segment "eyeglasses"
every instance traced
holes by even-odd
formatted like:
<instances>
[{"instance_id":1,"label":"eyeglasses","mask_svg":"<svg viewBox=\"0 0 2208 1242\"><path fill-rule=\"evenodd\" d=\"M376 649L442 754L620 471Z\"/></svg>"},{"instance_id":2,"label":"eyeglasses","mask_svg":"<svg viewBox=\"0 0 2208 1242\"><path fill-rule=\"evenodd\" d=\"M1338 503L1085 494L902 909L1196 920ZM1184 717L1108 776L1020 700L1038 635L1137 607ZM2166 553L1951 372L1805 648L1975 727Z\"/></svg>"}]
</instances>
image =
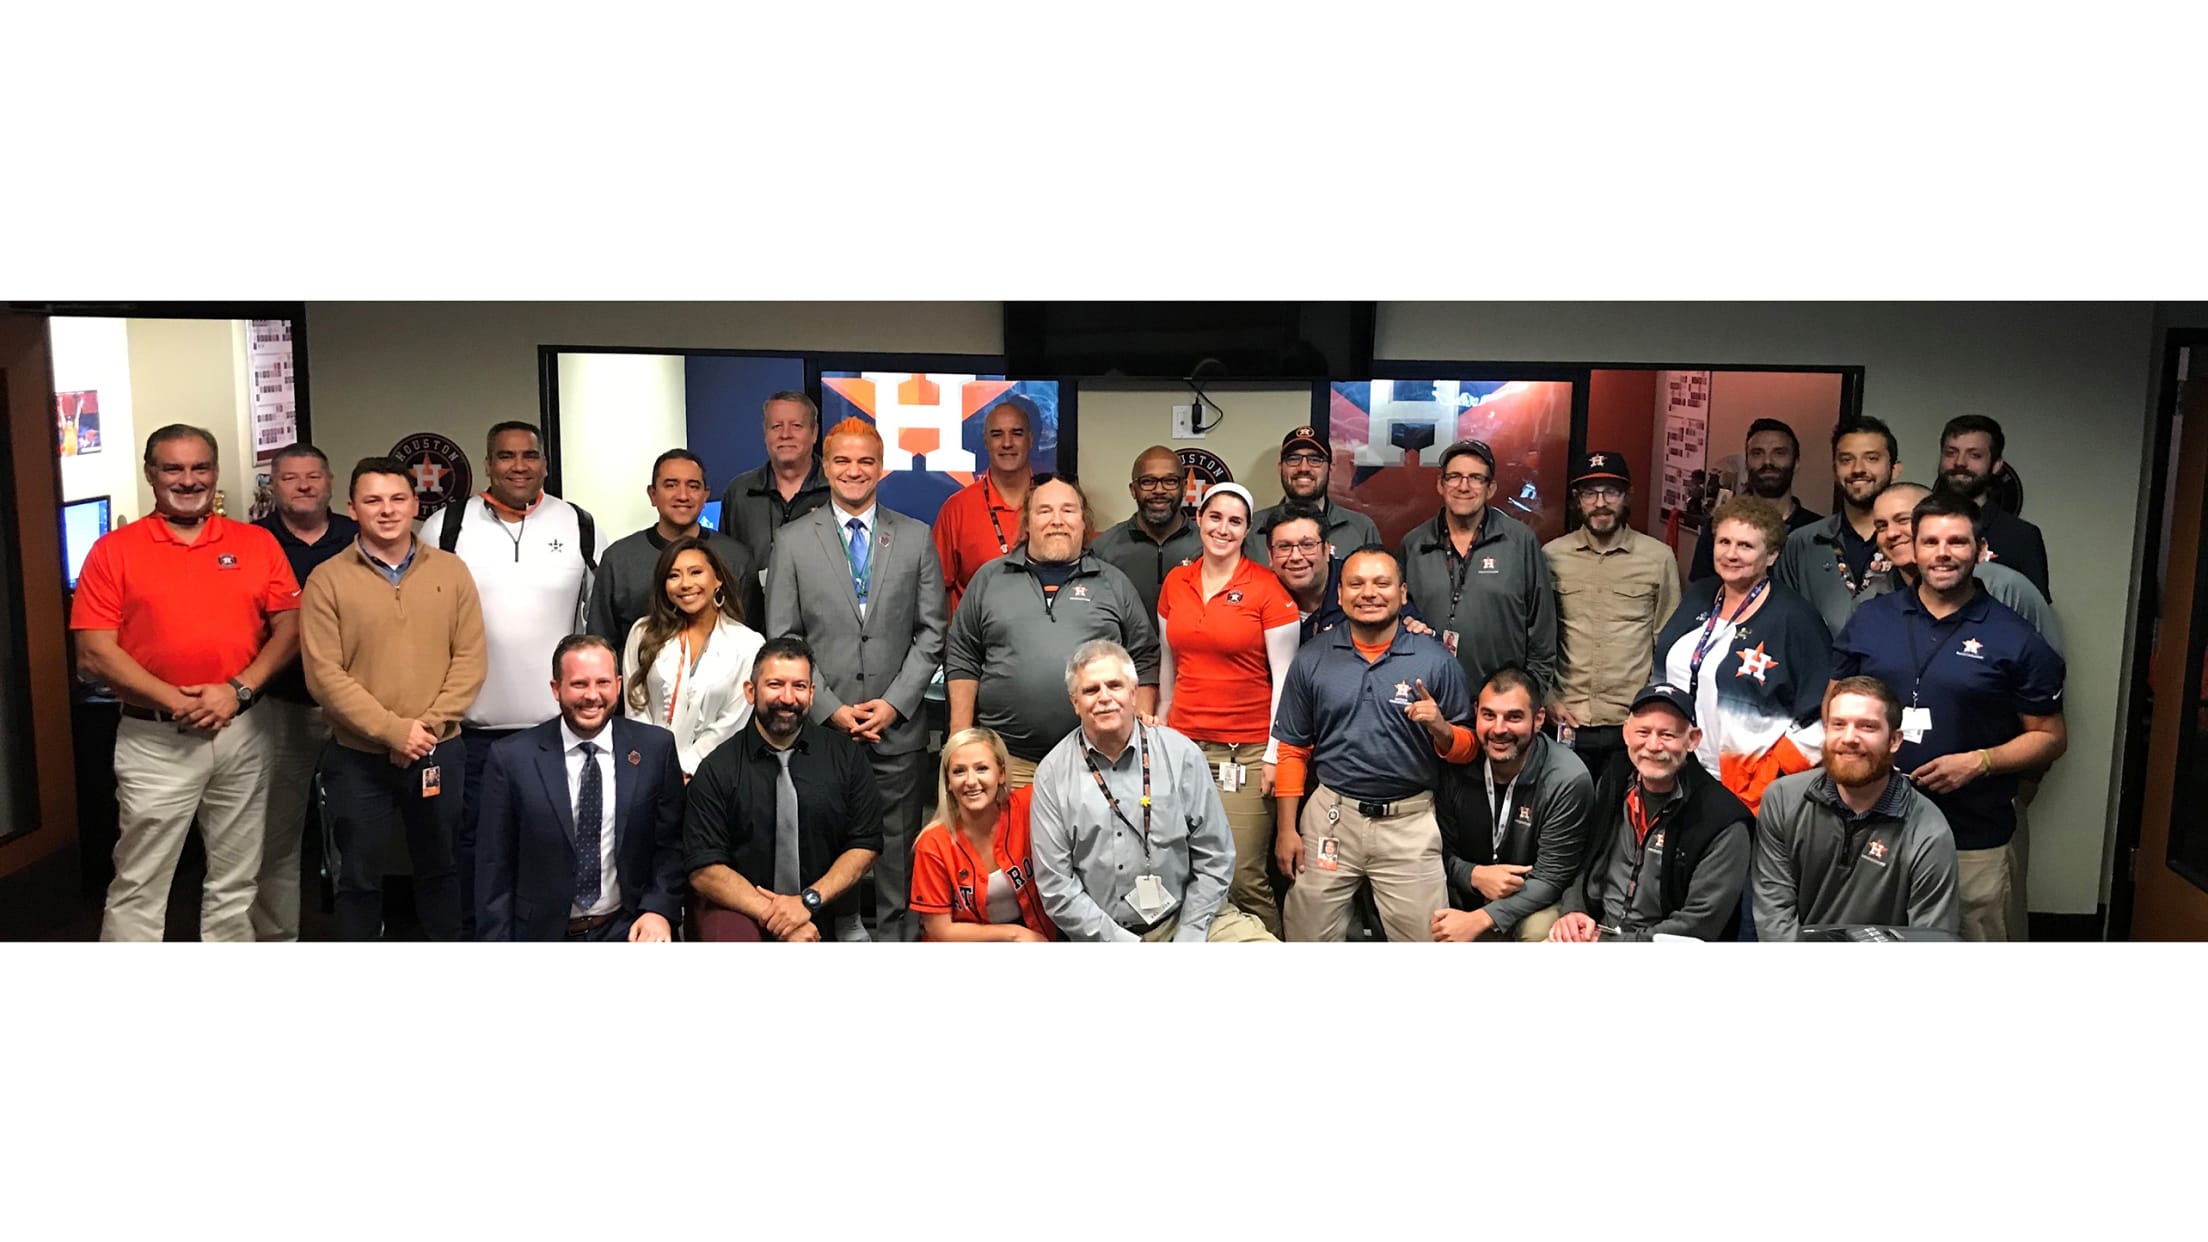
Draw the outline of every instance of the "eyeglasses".
<instances>
[{"instance_id":1,"label":"eyeglasses","mask_svg":"<svg viewBox=\"0 0 2208 1242\"><path fill-rule=\"evenodd\" d=\"M1287 542L1275 542L1270 546L1274 558L1281 558L1293 553L1309 558L1316 556L1325 545L1320 539L1306 539L1301 541Z\"/></svg>"},{"instance_id":2,"label":"eyeglasses","mask_svg":"<svg viewBox=\"0 0 2208 1242\"><path fill-rule=\"evenodd\" d=\"M1299 466L1318 466L1328 464L1329 458L1318 454L1306 452L1283 455L1280 460L1282 465Z\"/></svg>"},{"instance_id":3,"label":"eyeglasses","mask_svg":"<svg viewBox=\"0 0 2208 1242\"><path fill-rule=\"evenodd\" d=\"M1442 483L1449 488L1462 489L1474 486L1486 486L1491 480L1489 475L1465 472L1448 472L1441 476Z\"/></svg>"},{"instance_id":4,"label":"eyeglasses","mask_svg":"<svg viewBox=\"0 0 2208 1242\"><path fill-rule=\"evenodd\" d=\"M1578 488L1578 493L1581 497L1601 501L1615 502L1622 499L1625 493L1622 488L1606 485L1597 485Z\"/></svg>"},{"instance_id":5,"label":"eyeglasses","mask_svg":"<svg viewBox=\"0 0 2208 1242\"><path fill-rule=\"evenodd\" d=\"M1157 492L1170 491L1181 488L1185 482L1178 474L1172 475L1138 476L1131 481L1137 490Z\"/></svg>"}]
</instances>

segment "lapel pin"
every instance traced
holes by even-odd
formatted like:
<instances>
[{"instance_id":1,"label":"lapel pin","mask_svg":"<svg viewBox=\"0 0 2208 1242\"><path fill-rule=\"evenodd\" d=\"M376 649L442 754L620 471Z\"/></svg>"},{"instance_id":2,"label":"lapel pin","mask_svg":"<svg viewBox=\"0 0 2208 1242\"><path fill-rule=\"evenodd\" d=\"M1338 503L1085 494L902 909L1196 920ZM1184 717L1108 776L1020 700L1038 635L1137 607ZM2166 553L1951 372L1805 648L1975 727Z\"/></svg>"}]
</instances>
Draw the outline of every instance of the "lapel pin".
<instances>
[{"instance_id":1,"label":"lapel pin","mask_svg":"<svg viewBox=\"0 0 2208 1242\"><path fill-rule=\"evenodd\" d=\"M633 766L640 765L640 753L632 749L627 756L627 761Z\"/></svg>"}]
</instances>

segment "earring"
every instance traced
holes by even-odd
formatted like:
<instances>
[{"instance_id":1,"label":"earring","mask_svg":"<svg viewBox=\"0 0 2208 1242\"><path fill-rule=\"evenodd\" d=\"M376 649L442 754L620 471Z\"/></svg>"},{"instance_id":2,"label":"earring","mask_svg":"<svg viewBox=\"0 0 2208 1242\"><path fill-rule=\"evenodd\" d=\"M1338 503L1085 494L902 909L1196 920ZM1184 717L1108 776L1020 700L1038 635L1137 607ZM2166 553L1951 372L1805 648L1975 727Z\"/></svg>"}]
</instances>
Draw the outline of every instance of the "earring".
<instances>
[{"instance_id":1,"label":"earring","mask_svg":"<svg viewBox=\"0 0 2208 1242\"><path fill-rule=\"evenodd\" d=\"M723 589L717 587L713 600L714 604L717 608L721 607L725 607L725 594Z\"/></svg>"}]
</instances>

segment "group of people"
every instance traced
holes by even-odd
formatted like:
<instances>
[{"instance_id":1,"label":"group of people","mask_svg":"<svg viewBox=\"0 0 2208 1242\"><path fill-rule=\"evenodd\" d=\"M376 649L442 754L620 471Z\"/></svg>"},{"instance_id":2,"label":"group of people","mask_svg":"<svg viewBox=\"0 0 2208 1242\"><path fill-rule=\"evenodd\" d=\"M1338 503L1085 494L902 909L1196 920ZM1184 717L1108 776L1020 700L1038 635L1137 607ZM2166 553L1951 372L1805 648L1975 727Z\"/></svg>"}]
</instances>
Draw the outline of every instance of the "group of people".
<instances>
[{"instance_id":1,"label":"group of people","mask_svg":"<svg viewBox=\"0 0 2208 1242\"><path fill-rule=\"evenodd\" d=\"M1031 468L1035 410L1011 395L984 414L987 469L926 524L879 503L883 441L861 418L825 430L805 393L777 392L762 408L767 462L727 484L719 529L705 528L706 466L683 448L661 453L646 484L655 524L608 542L587 511L546 492L542 435L529 423L498 423L486 437L485 488L420 523L410 466L374 457L352 467L341 515L325 455L294 444L271 463L277 509L254 525L216 515L217 447L200 428L163 426L145 444L156 512L99 540L85 564L72 613L80 670L122 701L115 765L121 824L101 938L158 940L181 842L196 820L209 858L200 925L206 939L297 939L302 836L318 774L332 829L336 929L348 939L383 935L385 876L408 870L421 926L432 939L1341 940L1354 924L1388 940L1792 939L1813 928L1876 925L1991 940L2023 936L2023 806L2062 748L2062 665L2037 530L1983 500L2005 446L1991 419L1959 418L1945 430L1938 489L1901 482L1897 439L1873 417L1844 422L1832 443L1842 511L1821 519L1793 500L1794 431L1767 419L1750 431L1745 492L1718 506L1702 534L1710 572L1684 584L1671 548L1631 528L1632 479L1620 454L1586 453L1570 480L1575 529L1548 543L1491 503L1498 463L1486 443L1464 439L1441 453L1436 514L1393 547L1331 492L1333 455L1323 430L1298 426L1280 445L1281 503L1263 511L1241 484L1213 484L1189 510L1177 458L1155 446L1132 463L1133 516L1099 533L1080 482ZM940 672L948 725L935 745L926 700Z\"/></svg>"}]
</instances>

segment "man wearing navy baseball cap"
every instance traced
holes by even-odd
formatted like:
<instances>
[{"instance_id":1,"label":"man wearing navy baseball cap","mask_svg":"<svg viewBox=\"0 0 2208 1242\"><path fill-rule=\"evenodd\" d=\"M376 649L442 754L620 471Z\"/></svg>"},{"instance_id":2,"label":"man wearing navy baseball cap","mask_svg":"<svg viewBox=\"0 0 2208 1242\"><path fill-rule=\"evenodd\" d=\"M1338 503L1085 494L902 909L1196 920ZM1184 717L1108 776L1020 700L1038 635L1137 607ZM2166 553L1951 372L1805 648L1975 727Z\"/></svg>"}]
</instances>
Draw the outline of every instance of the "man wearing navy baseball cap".
<instances>
[{"instance_id":1,"label":"man wearing navy baseball cap","mask_svg":"<svg viewBox=\"0 0 2208 1242\"><path fill-rule=\"evenodd\" d=\"M1373 520L1361 512L1336 506L1329 499L1332 453L1324 430L1308 425L1293 428L1283 439L1278 468L1285 500L1252 520L1243 554L1261 565L1270 565L1270 550L1264 533L1292 507L1307 507L1318 511L1322 519L1322 537L1328 546L1328 559L1336 560L1365 545L1380 542L1379 530Z\"/></svg>"},{"instance_id":2,"label":"man wearing navy baseball cap","mask_svg":"<svg viewBox=\"0 0 2208 1242\"><path fill-rule=\"evenodd\" d=\"M1693 696L1685 687L1659 681L1634 693L1624 729L1626 750L1597 775L1586 847L1581 851L1578 875L1559 901L1561 914L1548 935L1552 942L1636 941L1662 934L1709 940L1734 940L1738 934L1740 895L1748 879L1753 813L1694 757L1701 739Z\"/></svg>"},{"instance_id":3,"label":"man wearing navy baseball cap","mask_svg":"<svg viewBox=\"0 0 2208 1242\"><path fill-rule=\"evenodd\" d=\"M1558 740L1574 750L1598 780L1611 757L1623 749L1622 728L1632 699L1652 675L1652 654L1657 633L1679 604L1681 580L1676 557L1665 543L1631 528L1631 475L1624 457L1615 451L1595 450L1582 456L1568 483L1576 528L1542 547L1557 593L1557 679L1549 715Z\"/></svg>"}]
</instances>

